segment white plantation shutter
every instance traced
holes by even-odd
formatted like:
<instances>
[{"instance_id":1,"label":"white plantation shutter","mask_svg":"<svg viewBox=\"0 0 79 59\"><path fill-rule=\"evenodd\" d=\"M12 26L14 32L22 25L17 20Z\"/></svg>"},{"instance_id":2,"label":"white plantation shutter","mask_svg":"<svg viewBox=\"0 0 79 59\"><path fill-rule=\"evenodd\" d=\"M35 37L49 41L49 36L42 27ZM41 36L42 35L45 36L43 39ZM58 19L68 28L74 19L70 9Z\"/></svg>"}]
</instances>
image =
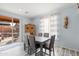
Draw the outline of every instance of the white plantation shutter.
<instances>
[{"instance_id":1,"label":"white plantation shutter","mask_svg":"<svg viewBox=\"0 0 79 59\"><path fill-rule=\"evenodd\" d=\"M53 16L41 18L40 21L40 26L39 24L40 28L39 27L40 31L40 32L45 33L49 33L51 37L51 35L56 35L56 39L57 37L57 20L58 16L57 15L53 15Z\"/></svg>"},{"instance_id":2,"label":"white plantation shutter","mask_svg":"<svg viewBox=\"0 0 79 59\"><path fill-rule=\"evenodd\" d=\"M58 16L56 15L54 15L50 17L50 34L52 35L56 35L56 40L57 38L57 20Z\"/></svg>"},{"instance_id":3,"label":"white plantation shutter","mask_svg":"<svg viewBox=\"0 0 79 59\"><path fill-rule=\"evenodd\" d=\"M50 23L49 18L42 18L40 21L40 28L42 33L49 33L50 31Z\"/></svg>"}]
</instances>

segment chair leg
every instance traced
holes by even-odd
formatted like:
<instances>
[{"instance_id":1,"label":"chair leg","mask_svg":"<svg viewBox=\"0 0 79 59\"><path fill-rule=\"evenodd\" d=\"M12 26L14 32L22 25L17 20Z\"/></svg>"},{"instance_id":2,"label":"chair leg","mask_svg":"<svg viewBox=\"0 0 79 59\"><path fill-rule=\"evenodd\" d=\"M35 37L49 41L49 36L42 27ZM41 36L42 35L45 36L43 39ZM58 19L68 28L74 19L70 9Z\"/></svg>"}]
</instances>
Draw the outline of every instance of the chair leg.
<instances>
[{"instance_id":1,"label":"chair leg","mask_svg":"<svg viewBox=\"0 0 79 59\"><path fill-rule=\"evenodd\" d=\"M37 50L35 50L35 56L37 56Z\"/></svg>"},{"instance_id":2,"label":"chair leg","mask_svg":"<svg viewBox=\"0 0 79 59\"><path fill-rule=\"evenodd\" d=\"M31 47L29 47L29 55L31 55L32 51Z\"/></svg>"},{"instance_id":3,"label":"chair leg","mask_svg":"<svg viewBox=\"0 0 79 59\"><path fill-rule=\"evenodd\" d=\"M54 47L53 49L53 56L55 56Z\"/></svg>"},{"instance_id":4,"label":"chair leg","mask_svg":"<svg viewBox=\"0 0 79 59\"><path fill-rule=\"evenodd\" d=\"M46 54L46 50L45 48L45 52Z\"/></svg>"},{"instance_id":5,"label":"chair leg","mask_svg":"<svg viewBox=\"0 0 79 59\"><path fill-rule=\"evenodd\" d=\"M28 55L29 53L29 46L28 48Z\"/></svg>"},{"instance_id":6,"label":"chair leg","mask_svg":"<svg viewBox=\"0 0 79 59\"><path fill-rule=\"evenodd\" d=\"M29 49L29 55L31 55L31 49Z\"/></svg>"},{"instance_id":7,"label":"chair leg","mask_svg":"<svg viewBox=\"0 0 79 59\"><path fill-rule=\"evenodd\" d=\"M49 49L49 56L51 56L51 51Z\"/></svg>"}]
</instances>

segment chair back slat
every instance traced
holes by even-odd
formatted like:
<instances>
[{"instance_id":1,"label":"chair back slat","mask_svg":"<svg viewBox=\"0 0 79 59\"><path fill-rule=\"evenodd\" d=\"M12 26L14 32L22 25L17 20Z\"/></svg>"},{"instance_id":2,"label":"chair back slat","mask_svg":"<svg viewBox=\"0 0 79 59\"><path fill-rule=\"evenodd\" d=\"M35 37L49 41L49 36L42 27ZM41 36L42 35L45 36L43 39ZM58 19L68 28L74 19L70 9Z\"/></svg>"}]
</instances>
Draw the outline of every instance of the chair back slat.
<instances>
[{"instance_id":1,"label":"chair back slat","mask_svg":"<svg viewBox=\"0 0 79 59\"><path fill-rule=\"evenodd\" d=\"M44 37L49 37L49 33L44 33Z\"/></svg>"},{"instance_id":2,"label":"chair back slat","mask_svg":"<svg viewBox=\"0 0 79 59\"><path fill-rule=\"evenodd\" d=\"M55 37L55 35L51 36L50 44L49 47L50 49L54 47Z\"/></svg>"},{"instance_id":3,"label":"chair back slat","mask_svg":"<svg viewBox=\"0 0 79 59\"><path fill-rule=\"evenodd\" d=\"M42 33L38 33L38 36L41 37L42 37Z\"/></svg>"},{"instance_id":4,"label":"chair back slat","mask_svg":"<svg viewBox=\"0 0 79 59\"><path fill-rule=\"evenodd\" d=\"M33 36L29 36L28 40L29 44L29 46L32 47L30 48L34 50L35 48L35 37Z\"/></svg>"}]
</instances>

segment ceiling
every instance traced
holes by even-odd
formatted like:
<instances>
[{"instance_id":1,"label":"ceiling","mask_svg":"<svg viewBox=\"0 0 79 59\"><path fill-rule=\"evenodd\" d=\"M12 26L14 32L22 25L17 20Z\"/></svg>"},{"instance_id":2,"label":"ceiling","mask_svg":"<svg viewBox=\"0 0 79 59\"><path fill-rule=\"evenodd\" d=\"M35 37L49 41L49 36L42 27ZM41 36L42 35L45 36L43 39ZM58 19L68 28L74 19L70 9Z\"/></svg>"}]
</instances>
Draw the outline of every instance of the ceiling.
<instances>
[{"instance_id":1,"label":"ceiling","mask_svg":"<svg viewBox=\"0 0 79 59\"><path fill-rule=\"evenodd\" d=\"M48 13L52 13L50 12L55 11L59 8L66 7L64 6L68 6L72 3L0 3L0 9L3 10L14 13L21 15L23 15L29 17L33 17L39 15L45 14Z\"/></svg>"}]
</instances>

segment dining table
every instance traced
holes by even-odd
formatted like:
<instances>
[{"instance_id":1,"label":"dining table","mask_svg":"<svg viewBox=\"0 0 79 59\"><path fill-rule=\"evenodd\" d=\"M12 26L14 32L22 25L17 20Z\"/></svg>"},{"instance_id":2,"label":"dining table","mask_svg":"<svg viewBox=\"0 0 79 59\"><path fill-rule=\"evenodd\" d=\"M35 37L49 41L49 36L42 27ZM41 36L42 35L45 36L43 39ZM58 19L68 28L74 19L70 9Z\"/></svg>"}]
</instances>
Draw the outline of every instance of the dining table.
<instances>
[{"instance_id":1,"label":"dining table","mask_svg":"<svg viewBox=\"0 0 79 59\"><path fill-rule=\"evenodd\" d=\"M46 42L50 40L49 37L35 37L35 41L39 44L40 44L40 56L43 56L43 46Z\"/></svg>"}]
</instances>

